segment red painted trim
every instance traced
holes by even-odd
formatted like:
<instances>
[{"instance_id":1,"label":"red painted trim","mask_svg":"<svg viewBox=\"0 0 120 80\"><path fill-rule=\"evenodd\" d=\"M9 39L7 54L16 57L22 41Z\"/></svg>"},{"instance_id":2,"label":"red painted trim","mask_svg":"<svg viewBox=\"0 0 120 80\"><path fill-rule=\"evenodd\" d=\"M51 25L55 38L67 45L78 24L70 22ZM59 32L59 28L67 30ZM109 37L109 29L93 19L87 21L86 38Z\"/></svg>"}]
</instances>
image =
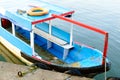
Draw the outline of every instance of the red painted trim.
<instances>
[{"instance_id":1,"label":"red painted trim","mask_svg":"<svg viewBox=\"0 0 120 80\"><path fill-rule=\"evenodd\" d=\"M74 43L78 44L78 45L87 47L93 49L95 49L91 46L89 46L85 44L83 44L79 42L75 41Z\"/></svg>"},{"instance_id":2,"label":"red painted trim","mask_svg":"<svg viewBox=\"0 0 120 80\"><path fill-rule=\"evenodd\" d=\"M32 58L36 59L45 63L50 64L52 63L42 59L40 59L35 56L32 56Z\"/></svg>"},{"instance_id":3,"label":"red painted trim","mask_svg":"<svg viewBox=\"0 0 120 80\"><path fill-rule=\"evenodd\" d=\"M81 27L83 27L91 30L94 31L98 32L102 34L106 34L106 32L100 29L96 28L92 26L87 25L77 21L75 21L69 18L65 18L65 17L53 14L52 15L52 16L58 18L72 23L80 26Z\"/></svg>"},{"instance_id":4,"label":"red painted trim","mask_svg":"<svg viewBox=\"0 0 120 80\"><path fill-rule=\"evenodd\" d=\"M107 55L108 45L108 33L106 33L105 37L104 44L103 57L102 64L104 65L105 64L105 60Z\"/></svg>"},{"instance_id":5,"label":"red painted trim","mask_svg":"<svg viewBox=\"0 0 120 80\"><path fill-rule=\"evenodd\" d=\"M33 20L32 25L36 24L47 21L55 18L53 17L48 17L50 18L46 18L41 20L34 21ZM68 12L60 15L63 16L69 15L74 13L76 11L72 11Z\"/></svg>"},{"instance_id":6,"label":"red painted trim","mask_svg":"<svg viewBox=\"0 0 120 80\"><path fill-rule=\"evenodd\" d=\"M102 65L106 64L105 63L105 60L107 55L108 43L108 33L100 29L96 28L92 26L87 25L80 22L75 21L69 18L66 18L62 16L58 15L52 14L52 16L66 21L70 22L74 24L79 25L79 27L83 27L91 30L99 33L104 35L105 37L104 45L103 56Z\"/></svg>"}]
</instances>

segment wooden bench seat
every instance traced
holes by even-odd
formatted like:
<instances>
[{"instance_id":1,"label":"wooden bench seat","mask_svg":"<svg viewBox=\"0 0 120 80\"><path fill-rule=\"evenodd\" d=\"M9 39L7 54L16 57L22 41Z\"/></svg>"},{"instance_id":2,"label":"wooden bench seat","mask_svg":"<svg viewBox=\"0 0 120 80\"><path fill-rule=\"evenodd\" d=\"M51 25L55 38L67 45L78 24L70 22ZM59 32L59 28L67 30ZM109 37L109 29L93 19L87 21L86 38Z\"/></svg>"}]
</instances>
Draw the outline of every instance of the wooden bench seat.
<instances>
[{"instance_id":1,"label":"wooden bench seat","mask_svg":"<svg viewBox=\"0 0 120 80\"><path fill-rule=\"evenodd\" d=\"M64 59L65 59L68 54L69 50L70 49L74 47L72 46L67 42L59 38L48 33L39 29L36 27L35 26L33 30L35 31L33 32L44 38L48 40L49 43L48 44L49 46L51 42L52 42L64 48L63 60Z\"/></svg>"},{"instance_id":2,"label":"wooden bench seat","mask_svg":"<svg viewBox=\"0 0 120 80\"><path fill-rule=\"evenodd\" d=\"M48 40L61 46L63 46L67 44L67 42L63 40L51 35L52 34L48 34L48 33L41 30L35 27L34 29L33 29L35 33Z\"/></svg>"}]
</instances>

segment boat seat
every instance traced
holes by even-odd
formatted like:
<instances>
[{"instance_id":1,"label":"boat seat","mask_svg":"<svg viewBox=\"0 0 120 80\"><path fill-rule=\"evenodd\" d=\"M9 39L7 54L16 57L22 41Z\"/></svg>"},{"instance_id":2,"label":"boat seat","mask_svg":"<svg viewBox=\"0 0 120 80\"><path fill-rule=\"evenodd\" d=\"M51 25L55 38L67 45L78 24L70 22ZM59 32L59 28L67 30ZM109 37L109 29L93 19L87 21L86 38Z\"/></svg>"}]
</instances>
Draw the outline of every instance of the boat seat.
<instances>
[{"instance_id":1,"label":"boat seat","mask_svg":"<svg viewBox=\"0 0 120 80\"><path fill-rule=\"evenodd\" d=\"M37 27L33 27L35 28L33 29L35 33L48 40L48 44L51 45L51 41L52 42L64 48L64 51L63 58L64 60L67 55L69 51L69 49L73 48L73 46L72 46L67 42L59 38L48 33L37 28Z\"/></svg>"},{"instance_id":2,"label":"boat seat","mask_svg":"<svg viewBox=\"0 0 120 80\"><path fill-rule=\"evenodd\" d=\"M54 36L49 34L46 32L39 29L35 27L34 29L33 29L35 33L48 40L61 46L63 46L67 44L67 42Z\"/></svg>"}]
</instances>

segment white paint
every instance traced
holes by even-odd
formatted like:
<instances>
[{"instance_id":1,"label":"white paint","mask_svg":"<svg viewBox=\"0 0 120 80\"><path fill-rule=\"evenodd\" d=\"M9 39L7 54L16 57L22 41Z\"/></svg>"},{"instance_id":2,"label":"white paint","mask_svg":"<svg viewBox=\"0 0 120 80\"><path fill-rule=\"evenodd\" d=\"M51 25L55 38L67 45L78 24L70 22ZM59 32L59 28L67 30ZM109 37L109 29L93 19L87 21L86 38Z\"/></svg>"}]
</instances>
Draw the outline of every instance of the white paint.
<instances>
[{"instance_id":1,"label":"white paint","mask_svg":"<svg viewBox=\"0 0 120 80\"><path fill-rule=\"evenodd\" d=\"M73 40L73 24L71 24L70 36L70 46L72 46Z\"/></svg>"},{"instance_id":2,"label":"white paint","mask_svg":"<svg viewBox=\"0 0 120 80\"><path fill-rule=\"evenodd\" d=\"M2 22L0 17L0 26L2 26Z\"/></svg>"},{"instance_id":3,"label":"white paint","mask_svg":"<svg viewBox=\"0 0 120 80\"><path fill-rule=\"evenodd\" d=\"M51 26L52 22L50 19L49 24L49 33L51 36L52 32L52 24Z\"/></svg>"},{"instance_id":4,"label":"white paint","mask_svg":"<svg viewBox=\"0 0 120 80\"><path fill-rule=\"evenodd\" d=\"M47 49L51 48L52 46L52 42L48 40L47 41Z\"/></svg>"},{"instance_id":5,"label":"white paint","mask_svg":"<svg viewBox=\"0 0 120 80\"><path fill-rule=\"evenodd\" d=\"M67 43L67 42L61 39L47 33L35 27L34 27L33 31L34 29L34 33L35 33L48 40L61 46L64 45L68 44Z\"/></svg>"},{"instance_id":6,"label":"white paint","mask_svg":"<svg viewBox=\"0 0 120 80\"><path fill-rule=\"evenodd\" d=\"M64 61L67 56L69 51L69 50L70 49L64 49L63 59Z\"/></svg>"},{"instance_id":7,"label":"white paint","mask_svg":"<svg viewBox=\"0 0 120 80\"><path fill-rule=\"evenodd\" d=\"M32 53L35 57L34 46L34 33L33 29L35 25L32 25L32 31L30 33L30 44L32 49Z\"/></svg>"},{"instance_id":8,"label":"white paint","mask_svg":"<svg viewBox=\"0 0 120 80\"><path fill-rule=\"evenodd\" d=\"M12 33L15 37L15 26L12 22Z\"/></svg>"}]
</instances>

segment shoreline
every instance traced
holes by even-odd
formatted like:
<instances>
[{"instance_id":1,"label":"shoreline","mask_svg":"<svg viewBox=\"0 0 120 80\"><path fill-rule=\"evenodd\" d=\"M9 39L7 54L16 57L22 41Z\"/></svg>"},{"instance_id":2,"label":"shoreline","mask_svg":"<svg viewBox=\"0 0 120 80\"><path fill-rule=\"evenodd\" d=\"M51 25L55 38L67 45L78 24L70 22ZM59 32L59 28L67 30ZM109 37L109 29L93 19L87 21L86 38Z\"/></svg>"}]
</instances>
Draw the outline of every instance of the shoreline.
<instances>
[{"instance_id":1,"label":"shoreline","mask_svg":"<svg viewBox=\"0 0 120 80\"><path fill-rule=\"evenodd\" d=\"M30 72L29 73L29 69L32 67L28 66L20 65L11 63L5 62L0 61L0 72L1 76L0 74L0 80L92 80L94 79L84 77L76 76L74 76L62 73L52 71L46 70L45 70L38 68ZM19 77L18 74L19 71L22 71L20 72L26 73L23 77Z\"/></svg>"}]
</instances>

